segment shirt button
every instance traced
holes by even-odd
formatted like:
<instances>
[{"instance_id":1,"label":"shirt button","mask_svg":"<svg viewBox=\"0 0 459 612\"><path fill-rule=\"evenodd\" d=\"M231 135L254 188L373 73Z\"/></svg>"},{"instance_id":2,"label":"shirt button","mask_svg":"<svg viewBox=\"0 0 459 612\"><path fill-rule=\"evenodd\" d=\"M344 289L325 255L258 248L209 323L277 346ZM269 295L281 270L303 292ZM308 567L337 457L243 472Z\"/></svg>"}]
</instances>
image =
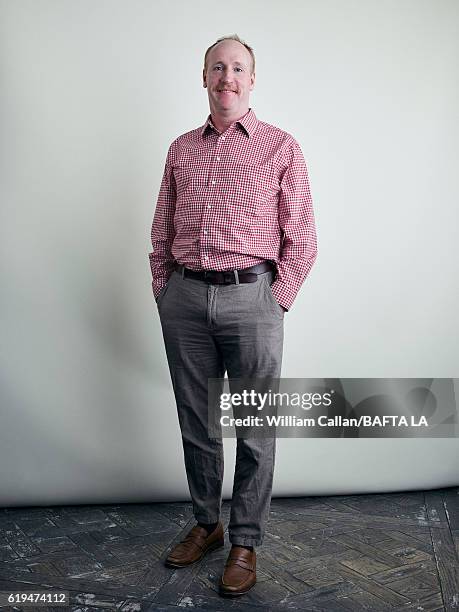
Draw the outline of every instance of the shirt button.
<instances>
[{"instance_id":1,"label":"shirt button","mask_svg":"<svg viewBox=\"0 0 459 612\"><path fill-rule=\"evenodd\" d=\"M210 204L206 206L208 207L206 208L211 209L212 206Z\"/></svg>"},{"instance_id":2,"label":"shirt button","mask_svg":"<svg viewBox=\"0 0 459 612\"><path fill-rule=\"evenodd\" d=\"M203 232L206 236L208 234L208 230L204 229Z\"/></svg>"},{"instance_id":3,"label":"shirt button","mask_svg":"<svg viewBox=\"0 0 459 612\"><path fill-rule=\"evenodd\" d=\"M206 255L204 258L206 260L210 259L208 258L210 257Z\"/></svg>"},{"instance_id":4,"label":"shirt button","mask_svg":"<svg viewBox=\"0 0 459 612\"><path fill-rule=\"evenodd\" d=\"M214 180L212 180L212 185L215 185L216 181Z\"/></svg>"},{"instance_id":5,"label":"shirt button","mask_svg":"<svg viewBox=\"0 0 459 612\"><path fill-rule=\"evenodd\" d=\"M218 155L216 158L217 161L220 161L220 157Z\"/></svg>"}]
</instances>

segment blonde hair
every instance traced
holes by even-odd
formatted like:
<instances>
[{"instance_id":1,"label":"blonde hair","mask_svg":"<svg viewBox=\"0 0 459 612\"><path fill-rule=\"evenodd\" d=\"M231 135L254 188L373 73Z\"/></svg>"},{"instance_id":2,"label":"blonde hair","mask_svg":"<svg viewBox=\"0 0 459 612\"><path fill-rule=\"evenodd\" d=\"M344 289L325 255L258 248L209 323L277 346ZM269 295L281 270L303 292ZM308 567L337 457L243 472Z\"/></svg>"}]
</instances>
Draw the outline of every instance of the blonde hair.
<instances>
[{"instance_id":1,"label":"blonde hair","mask_svg":"<svg viewBox=\"0 0 459 612\"><path fill-rule=\"evenodd\" d=\"M252 63L251 70L251 74L255 74L255 57L254 53L253 48L248 45L247 43L240 39L237 34L225 36L220 38L207 49L205 53L204 62L204 71L208 70L207 69L207 61L208 55L211 49L219 43L225 40L234 40L240 43L248 50L251 57Z\"/></svg>"}]
</instances>

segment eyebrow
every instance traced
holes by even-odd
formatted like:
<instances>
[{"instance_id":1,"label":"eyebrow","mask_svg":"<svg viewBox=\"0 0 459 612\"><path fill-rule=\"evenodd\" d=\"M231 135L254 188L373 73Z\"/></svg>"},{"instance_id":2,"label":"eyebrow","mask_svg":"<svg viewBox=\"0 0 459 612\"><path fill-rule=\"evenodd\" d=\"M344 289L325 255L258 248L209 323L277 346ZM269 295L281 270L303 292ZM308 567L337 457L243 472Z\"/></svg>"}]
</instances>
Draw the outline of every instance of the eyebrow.
<instances>
[{"instance_id":1,"label":"eyebrow","mask_svg":"<svg viewBox=\"0 0 459 612\"><path fill-rule=\"evenodd\" d=\"M246 66L247 65L238 61L234 61L236 62L232 62L233 64L242 66ZM224 64L224 62L222 61L217 61L213 63L212 66L214 66L218 64Z\"/></svg>"}]
</instances>

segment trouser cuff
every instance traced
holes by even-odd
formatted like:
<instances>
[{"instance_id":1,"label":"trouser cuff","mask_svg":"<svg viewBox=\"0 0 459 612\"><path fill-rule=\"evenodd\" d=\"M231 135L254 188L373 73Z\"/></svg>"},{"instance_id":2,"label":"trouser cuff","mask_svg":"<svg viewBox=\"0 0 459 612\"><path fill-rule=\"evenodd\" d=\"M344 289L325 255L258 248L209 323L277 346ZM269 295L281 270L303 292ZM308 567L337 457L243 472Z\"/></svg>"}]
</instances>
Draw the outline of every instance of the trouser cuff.
<instances>
[{"instance_id":1,"label":"trouser cuff","mask_svg":"<svg viewBox=\"0 0 459 612\"><path fill-rule=\"evenodd\" d=\"M251 547L261 546L262 542L262 539L252 538L254 537L234 536L229 536L229 540L231 544L238 546L253 546Z\"/></svg>"},{"instance_id":2,"label":"trouser cuff","mask_svg":"<svg viewBox=\"0 0 459 612\"><path fill-rule=\"evenodd\" d=\"M212 524L220 522L220 517L218 516L212 516L206 515L194 514L195 518L197 522L205 524Z\"/></svg>"}]
</instances>

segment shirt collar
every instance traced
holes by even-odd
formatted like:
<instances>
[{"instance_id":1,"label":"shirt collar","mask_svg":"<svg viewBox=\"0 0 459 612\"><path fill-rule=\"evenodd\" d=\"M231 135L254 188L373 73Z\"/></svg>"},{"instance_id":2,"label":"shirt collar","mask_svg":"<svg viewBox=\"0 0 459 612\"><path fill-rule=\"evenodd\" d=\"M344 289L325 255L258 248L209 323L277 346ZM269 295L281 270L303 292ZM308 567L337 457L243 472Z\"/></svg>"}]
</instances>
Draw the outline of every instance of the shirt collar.
<instances>
[{"instance_id":1,"label":"shirt collar","mask_svg":"<svg viewBox=\"0 0 459 612\"><path fill-rule=\"evenodd\" d=\"M241 119L235 122L238 125L243 128L248 137L252 136L256 129L258 121L254 112L250 107L248 111ZM211 120L211 115L209 114L204 124L201 129L201 135L203 138L208 128L212 128L215 129Z\"/></svg>"}]
</instances>

